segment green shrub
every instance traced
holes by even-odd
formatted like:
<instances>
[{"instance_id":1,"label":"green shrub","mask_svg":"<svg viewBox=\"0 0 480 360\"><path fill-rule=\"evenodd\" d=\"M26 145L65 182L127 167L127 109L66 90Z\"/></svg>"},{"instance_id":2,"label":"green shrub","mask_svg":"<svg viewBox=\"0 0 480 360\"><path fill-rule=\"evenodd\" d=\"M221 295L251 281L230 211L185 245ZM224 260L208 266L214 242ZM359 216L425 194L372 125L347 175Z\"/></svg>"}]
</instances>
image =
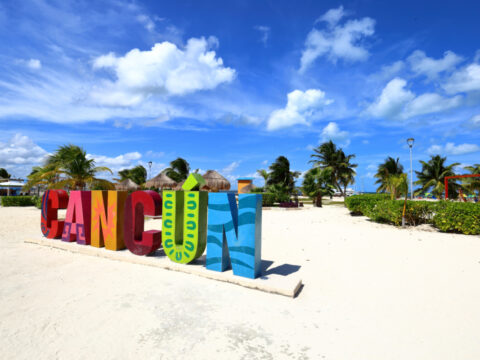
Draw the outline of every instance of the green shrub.
<instances>
[{"instance_id":1,"label":"green shrub","mask_svg":"<svg viewBox=\"0 0 480 360\"><path fill-rule=\"evenodd\" d=\"M33 198L34 206L38 208L39 209L43 208L42 207L42 196L33 196Z\"/></svg>"},{"instance_id":2,"label":"green shrub","mask_svg":"<svg viewBox=\"0 0 480 360\"><path fill-rule=\"evenodd\" d=\"M276 198L275 194L267 192L263 192L264 188L260 187L255 187L249 192L251 193L258 194L262 195L262 206L264 207L268 207L273 206L275 202L279 202Z\"/></svg>"},{"instance_id":3,"label":"green shrub","mask_svg":"<svg viewBox=\"0 0 480 360\"><path fill-rule=\"evenodd\" d=\"M273 206L275 201L275 195L271 193L261 193L262 197L262 206L267 207Z\"/></svg>"},{"instance_id":4,"label":"green shrub","mask_svg":"<svg viewBox=\"0 0 480 360\"><path fill-rule=\"evenodd\" d=\"M1 205L4 207L25 206L33 206L35 205L34 200L34 196L3 196L5 197L1 197Z\"/></svg>"},{"instance_id":5,"label":"green shrub","mask_svg":"<svg viewBox=\"0 0 480 360\"><path fill-rule=\"evenodd\" d=\"M433 219L434 226L438 228L440 231L447 232L459 232L465 234L476 235L480 234L480 204L470 203L443 202L445 203L438 207Z\"/></svg>"},{"instance_id":6,"label":"green shrub","mask_svg":"<svg viewBox=\"0 0 480 360\"><path fill-rule=\"evenodd\" d=\"M375 206L369 209L367 216L374 221L379 222L393 224L397 226L401 225L402 221L404 202L403 200L383 200L376 202ZM438 203L423 201L407 201L405 212L405 220L406 224L414 226L424 223L431 223L434 214L438 206Z\"/></svg>"},{"instance_id":7,"label":"green shrub","mask_svg":"<svg viewBox=\"0 0 480 360\"><path fill-rule=\"evenodd\" d=\"M368 216L368 214L375 205L379 201L387 199L389 195L383 194L366 194L362 195L356 195L345 198L345 206L350 210L353 215L363 215Z\"/></svg>"},{"instance_id":8,"label":"green shrub","mask_svg":"<svg viewBox=\"0 0 480 360\"><path fill-rule=\"evenodd\" d=\"M442 201L437 202L421 201L407 201L405 213L405 218L406 224L414 226L426 223L432 224L441 231L446 232L457 232L465 234L480 234L480 204ZM345 204L352 214L361 214L369 217L372 221L391 224L399 226L402 222L404 200L390 200L384 195L370 194L372 195L358 195L349 197L345 200Z\"/></svg>"}]
</instances>

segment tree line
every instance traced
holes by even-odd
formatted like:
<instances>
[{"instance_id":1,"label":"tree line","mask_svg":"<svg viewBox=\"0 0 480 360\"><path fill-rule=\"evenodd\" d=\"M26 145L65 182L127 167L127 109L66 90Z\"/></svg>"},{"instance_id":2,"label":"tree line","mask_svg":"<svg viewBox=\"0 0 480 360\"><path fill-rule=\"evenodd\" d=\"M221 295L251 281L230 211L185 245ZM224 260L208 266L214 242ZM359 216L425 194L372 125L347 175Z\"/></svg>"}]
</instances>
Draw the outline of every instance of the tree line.
<instances>
[{"instance_id":1,"label":"tree line","mask_svg":"<svg viewBox=\"0 0 480 360\"><path fill-rule=\"evenodd\" d=\"M273 193L278 201L289 201L292 195L303 194L311 198L316 206L322 206L322 196L330 196L337 192L342 196L346 196L348 186L355 182L357 164L353 163L354 154L347 154L331 140L313 149L310 160L311 168L303 174L303 180L300 188L295 185L297 179L301 177L301 172L290 170L290 163L286 156L280 156L266 169L258 169L256 173L266 181L264 187L254 189L257 191ZM114 183L96 176L101 172L114 173L107 167L97 167L94 159L87 158L86 151L77 145L65 145L60 147L48 157L43 166L35 166L29 175L25 190L38 185L51 189L67 188L72 190L93 189L114 189ZM422 171L415 171L418 180L414 183L420 186L414 190L415 194L430 194L440 198L444 192L444 177L455 175L454 170L460 163L446 164L446 157L434 155L426 162L421 160ZM375 175L377 191L390 193L392 198L397 198L409 192L408 177L400 161L389 156L378 167ZM162 171L177 183L185 180L191 171L189 163L184 159L179 157L171 162L169 167ZM453 198L457 197L460 190L480 196L480 178L467 178L460 182L452 181L449 185L449 192ZM129 169L124 169L118 172L119 178L113 180L122 181L128 178L140 186L146 182L148 174L144 166L138 165ZM480 174L480 164L463 167L472 174ZM9 179L10 175L5 169L0 169L0 177Z\"/></svg>"}]
</instances>

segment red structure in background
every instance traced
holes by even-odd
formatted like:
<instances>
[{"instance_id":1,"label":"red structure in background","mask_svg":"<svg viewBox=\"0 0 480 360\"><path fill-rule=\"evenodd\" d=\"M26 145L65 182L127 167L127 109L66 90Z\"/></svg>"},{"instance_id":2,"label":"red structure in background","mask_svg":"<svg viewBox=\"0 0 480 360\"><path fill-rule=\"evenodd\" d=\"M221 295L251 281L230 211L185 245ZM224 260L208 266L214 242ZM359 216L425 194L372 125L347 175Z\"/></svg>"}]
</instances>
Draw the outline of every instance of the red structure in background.
<instances>
[{"instance_id":1,"label":"red structure in background","mask_svg":"<svg viewBox=\"0 0 480 360\"><path fill-rule=\"evenodd\" d=\"M478 177L480 177L480 174L469 174L465 175L447 176L444 178L445 192L445 199L448 199L448 181L449 179L458 178Z\"/></svg>"}]
</instances>

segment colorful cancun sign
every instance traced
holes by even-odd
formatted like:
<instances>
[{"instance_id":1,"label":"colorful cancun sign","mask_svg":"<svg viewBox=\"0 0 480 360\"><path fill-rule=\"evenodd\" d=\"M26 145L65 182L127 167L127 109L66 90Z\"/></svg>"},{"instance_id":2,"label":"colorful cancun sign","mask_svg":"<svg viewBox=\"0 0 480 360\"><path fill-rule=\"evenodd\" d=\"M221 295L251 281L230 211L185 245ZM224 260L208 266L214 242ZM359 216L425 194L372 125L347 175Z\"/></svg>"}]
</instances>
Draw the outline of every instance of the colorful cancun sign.
<instances>
[{"instance_id":1,"label":"colorful cancun sign","mask_svg":"<svg viewBox=\"0 0 480 360\"><path fill-rule=\"evenodd\" d=\"M184 184L185 191L163 191L163 197L155 191L137 191L128 195L126 191L71 191L69 196L65 190L49 190L43 195L41 217L41 229L44 236L53 239L60 238L65 241L117 251L126 248L136 255L148 255L163 246L166 255L174 262L186 264L200 257L206 249L206 268L215 271L224 271L231 267L235 275L256 279L260 274L261 252L262 197L258 194L239 194L238 208L234 193L208 193L196 190L204 181L198 174L192 174ZM144 217L162 215L162 230L154 230L144 231ZM67 208L65 220L58 220L57 210Z\"/></svg>"}]
</instances>

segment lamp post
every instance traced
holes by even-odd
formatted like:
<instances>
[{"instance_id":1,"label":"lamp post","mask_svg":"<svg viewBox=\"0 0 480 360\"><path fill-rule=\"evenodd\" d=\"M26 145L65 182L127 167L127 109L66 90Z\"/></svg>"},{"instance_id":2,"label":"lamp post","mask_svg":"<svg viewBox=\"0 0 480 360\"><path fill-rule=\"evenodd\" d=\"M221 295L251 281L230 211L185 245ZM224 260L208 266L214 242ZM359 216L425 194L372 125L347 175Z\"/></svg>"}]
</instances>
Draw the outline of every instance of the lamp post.
<instances>
[{"instance_id":1,"label":"lamp post","mask_svg":"<svg viewBox=\"0 0 480 360\"><path fill-rule=\"evenodd\" d=\"M412 148L415 140L413 139L415 138L410 138L406 140L409 147L410 153L410 186L411 198L413 201L413 172L412 153Z\"/></svg>"},{"instance_id":2,"label":"lamp post","mask_svg":"<svg viewBox=\"0 0 480 360\"><path fill-rule=\"evenodd\" d=\"M149 180L151 177L151 168L153 163L151 162L153 161L149 161L148 163L149 169Z\"/></svg>"}]
</instances>

